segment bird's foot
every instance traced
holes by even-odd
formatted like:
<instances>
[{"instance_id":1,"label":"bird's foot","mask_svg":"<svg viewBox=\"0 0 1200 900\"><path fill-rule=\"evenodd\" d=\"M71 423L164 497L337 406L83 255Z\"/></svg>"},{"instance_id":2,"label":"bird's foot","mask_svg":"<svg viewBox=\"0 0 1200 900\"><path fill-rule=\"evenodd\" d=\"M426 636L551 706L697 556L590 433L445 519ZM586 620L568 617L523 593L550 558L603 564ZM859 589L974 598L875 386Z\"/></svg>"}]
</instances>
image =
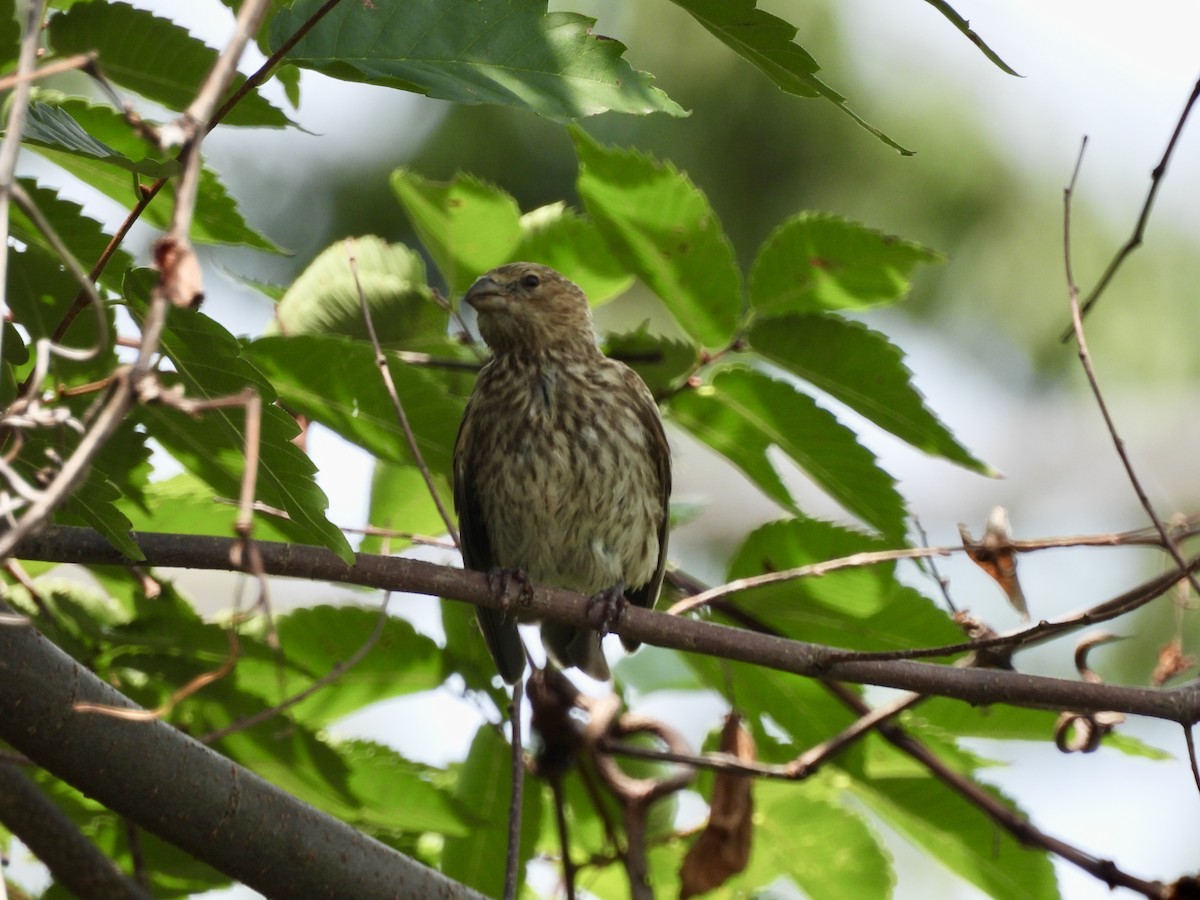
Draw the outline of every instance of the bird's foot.
<instances>
[{"instance_id":1,"label":"bird's foot","mask_svg":"<svg viewBox=\"0 0 1200 900\"><path fill-rule=\"evenodd\" d=\"M596 610L600 610L599 619L595 627L601 636L608 634L620 621L629 603L625 595L625 589L623 584L619 583L591 596L588 601L587 608L589 622L596 621Z\"/></svg>"},{"instance_id":2,"label":"bird's foot","mask_svg":"<svg viewBox=\"0 0 1200 900\"><path fill-rule=\"evenodd\" d=\"M517 584L516 604L518 608L527 607L533 599L533 585L525 571L520 568L510 568L494 567L487 572L488 585L493 599L499 602L503 614L508 616L514 605L510 590L513 584Z\"/></svg>"}]
</instances>

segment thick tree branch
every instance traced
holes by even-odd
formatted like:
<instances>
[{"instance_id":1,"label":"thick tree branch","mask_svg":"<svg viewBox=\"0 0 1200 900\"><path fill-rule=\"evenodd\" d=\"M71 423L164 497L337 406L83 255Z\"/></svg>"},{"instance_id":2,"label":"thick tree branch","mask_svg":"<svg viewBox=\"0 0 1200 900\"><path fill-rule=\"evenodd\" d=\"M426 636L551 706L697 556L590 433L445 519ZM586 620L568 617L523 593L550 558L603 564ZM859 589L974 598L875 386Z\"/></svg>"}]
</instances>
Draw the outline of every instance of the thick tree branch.
<instances>
[{"instance_id":1,"label":"thick tree branch","mask_svg":"<svg viewBox=\"0 0 1200 900\"><path fill-rule=\"evenodd\" d=\"M893 687L918 693L950 697L978 705L1005 703L1019 706L1083 712L1116 711L1168 720L1189 726L1200 720L1200 687L1194 684L1167 690L1089 683L1001 670L968 669L908 661L858 660L854 652L629 607L613 631L643 643L752 663L809 677ZM259 541L265 573L433 595L498 609L506 600L494 595L484 574L407 559L358 554L352 568L323 548ZM140 533L133 535L149 565L241 571L233 552L241 544L237 539L164 534ZM53 526L21 542L13 555L21 558L92 565L122 565L128 562L97 533L88 529ZM539 617L582 627L594 627L587 597L568 591L538 586L530 595L509 599L510 606Z\"/></svg>"},{"instance_id":2,"label":"thick tree branch","mask_svg":"<svg viewBox=\"0 0 1200 900\"><path fill-rule=\"evenodd\" d=\"M359 900L425 897L482 899L479 895L305 804L161 721L131 722L111 716L76 711L76 703L84 702L119 708L137 708L129 700L56 647L32 627L0 627L0 736L41 766L118 813L245 884L271 896L294 898L355 898Z\"/></svg>"}]
</instances>

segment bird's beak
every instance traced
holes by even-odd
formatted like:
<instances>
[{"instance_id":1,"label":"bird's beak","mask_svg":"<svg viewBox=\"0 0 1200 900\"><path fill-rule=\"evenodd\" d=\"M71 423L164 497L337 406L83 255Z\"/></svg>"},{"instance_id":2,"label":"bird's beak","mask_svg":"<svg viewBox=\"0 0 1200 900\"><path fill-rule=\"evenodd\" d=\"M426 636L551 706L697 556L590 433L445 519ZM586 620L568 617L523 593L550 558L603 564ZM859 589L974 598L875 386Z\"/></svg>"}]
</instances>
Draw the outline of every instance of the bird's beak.
<instances>
[{"instance_id":1,"label":"bird's beak","mask_svg":"<svg viewBox=\"0 0 1200 900\"><path fill-rule=\"evenodd\" d=\"M505 304L506 295L502 287L489 277L485 275L476 280L463 297L465 301L478 311L483 311L500 308Z\"/></svg>"}]
</instances>

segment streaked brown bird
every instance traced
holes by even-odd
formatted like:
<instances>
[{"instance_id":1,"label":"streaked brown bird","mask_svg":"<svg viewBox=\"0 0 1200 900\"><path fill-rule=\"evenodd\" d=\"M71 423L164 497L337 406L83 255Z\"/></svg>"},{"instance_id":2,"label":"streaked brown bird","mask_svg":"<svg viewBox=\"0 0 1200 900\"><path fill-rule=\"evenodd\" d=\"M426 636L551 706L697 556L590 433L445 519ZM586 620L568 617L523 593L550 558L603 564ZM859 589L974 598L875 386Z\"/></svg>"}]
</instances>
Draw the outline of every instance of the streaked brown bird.
<instances>
[{"instance_id":1,"label":"streaked brown bird","mask_svg":"<svg viewBox=\"0 0 1200 900\"><path fill-rule=\"evenodd\" d=\"M498 267L475 281L464 298L477 312L480 332L494 354L479 373L459 430L454 453L454 496L465 566L476 571L517 573L533 582L575 590L610 604L624 600L647 608L654 605L662 583L669 527L670 453L657 407L646 385L633 370L600 352L586 296L578 286L547 266L523 262ZM541 635L550 657L563 667L575 666L598 680L610 678L598 633L544 621ZM479 607L477 617L501 676L511 684L522 676L526 659L514 617Z\"/></svg>"}]
</instances>

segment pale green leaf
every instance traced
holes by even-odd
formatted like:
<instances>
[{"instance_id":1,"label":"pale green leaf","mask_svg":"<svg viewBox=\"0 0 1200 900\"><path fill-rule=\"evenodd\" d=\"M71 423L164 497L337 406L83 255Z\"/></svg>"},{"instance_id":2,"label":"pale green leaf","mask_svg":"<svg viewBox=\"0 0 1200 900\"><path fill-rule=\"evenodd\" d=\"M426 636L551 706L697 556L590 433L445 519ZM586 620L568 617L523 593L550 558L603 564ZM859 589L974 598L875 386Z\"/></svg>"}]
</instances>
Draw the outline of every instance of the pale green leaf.
<instances>
[{"instance_id":1,"label":"pale green leaf","mask_svg":"<svg viewBox=\"0 0 1200 900\"><path fill-rule=\"evenodd\" d=\"M602 146L578 128L572 130L580 165L577 188L590 216L618 258L662 299L683 330L705 347L722 347L732 339L742 312L741 278L730 243L705 195L681 171L636 151Z\"/></svg>"}]
</instances>

